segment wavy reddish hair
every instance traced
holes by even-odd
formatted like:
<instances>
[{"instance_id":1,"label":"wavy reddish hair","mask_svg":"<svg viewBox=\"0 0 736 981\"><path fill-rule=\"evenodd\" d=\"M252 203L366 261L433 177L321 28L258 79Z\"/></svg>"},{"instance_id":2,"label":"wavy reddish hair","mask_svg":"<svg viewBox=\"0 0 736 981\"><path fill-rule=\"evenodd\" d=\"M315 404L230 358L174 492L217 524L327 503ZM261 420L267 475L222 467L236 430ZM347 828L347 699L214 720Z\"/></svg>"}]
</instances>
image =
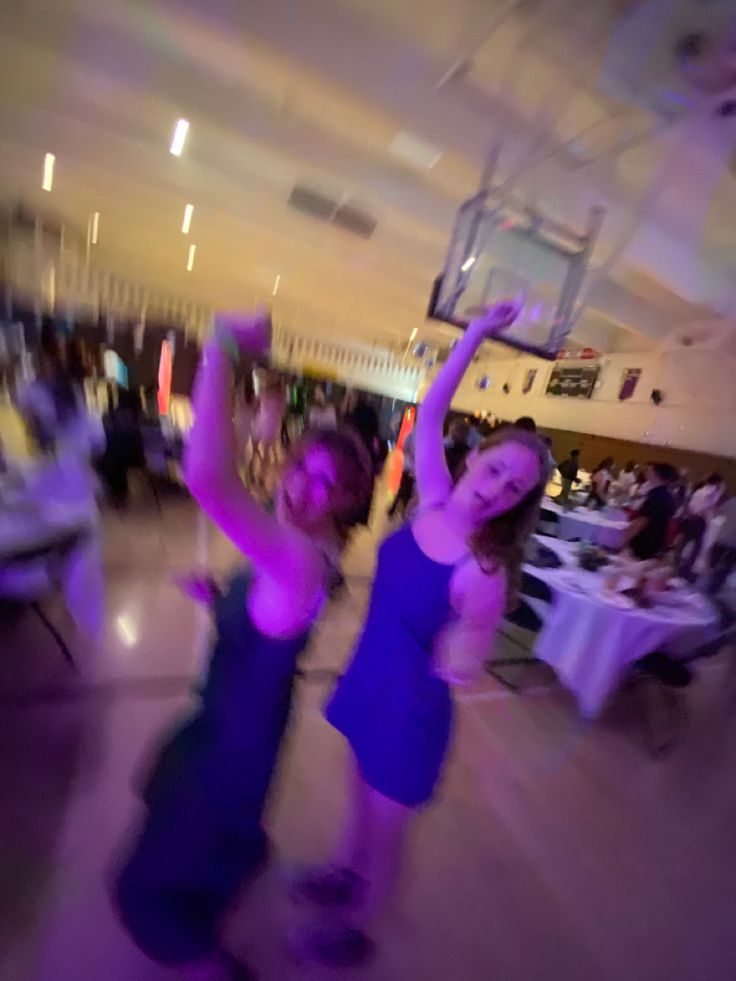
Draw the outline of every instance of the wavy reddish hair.
<instances>
[{"instance_id":1,"label":"wavy reddish hair","mask_svg":"<svg viewBox=\"0 0 736 981\"><path fill-rule=\"evenodd\" d=\"M344 427L322 429L318 428L305 433L292 448L285 462L285 468L293 461L303 458L311 448L318 447L329 453L335 465L337 481L331 500L332 515L343 543L347 540L351 529L358 523L368 507L373 493L374 479L373 464L367 449L351 428Z\"/></svg>"},{"instance_id":2,"label":"wavy reddish hair","mask_svg":"<svg viewBox=\"0 0 736 981\"><path fill-rule=\"evenodd\" d=\"M524 447L534 454L539 464L539 479L530 492L513 508L485 522L470 538L470 547L479 564L490 573L502 567L507 577L507 609L514 609L518 604L518 593L525 547L529 537L535 531L539 518L539 511L549 477L549 450L539 436L527 430L511 426L505 426L498 429L479 445L478 451L479 455L508 443L515 443ZM462 479L468 464L464 464L458 480Z\"/></svg>"}]
</instances>

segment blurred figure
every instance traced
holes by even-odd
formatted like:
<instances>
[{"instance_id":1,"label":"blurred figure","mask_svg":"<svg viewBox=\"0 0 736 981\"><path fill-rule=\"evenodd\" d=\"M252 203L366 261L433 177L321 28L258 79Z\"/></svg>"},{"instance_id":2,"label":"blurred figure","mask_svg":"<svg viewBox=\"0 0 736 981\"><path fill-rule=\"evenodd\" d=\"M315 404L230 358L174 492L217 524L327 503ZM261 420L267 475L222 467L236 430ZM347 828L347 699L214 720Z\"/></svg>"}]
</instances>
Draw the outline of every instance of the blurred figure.
<instances>
[{"instance_id":1,"label":"blurred figure","mask_svg":"<svg viewBox=\"0 0 736 981\"><path fill-rule=\"evenodd\" d=\"M532 417L526 416L522 416L516 420L513 424L515 427L531 433L537 433L537 426L535 421Z\"/></svg>"},{"instance_id":2,"label":"blurred figure","mask_svg":"<svg viewBox=\"0 0 736 981\"><path fill-rule=\"evenodd\" d=\"M505 327L516 313L512 304L500 304L472 323L453 349L426 395L418 416L415 450L420 503L416 518L388 537L381 547L366 624L353 657L325 710L328 721L345 736L351 748L350 803L334 866L309 870L294 886L296 894L322 908L319 920L299 937L301 955L327 966L354 966L369 959L375 947L366 931L396 882L412 822L437 791L447 757L453 725L452 686L473 684L480 676L505 608L514 601L526 540L536 524L547 475L546 450L534 434L508 427L470 455L463 477L455 484L445 462L442 444L443 423L463 375L483 341Z\"/></svg>"},{"instance_id":3,"label":"blurred figure","mask_svg":"<svg viewBox=\"0 0 736 981\"><path fill-rule=\"evenodd\" d=\"M353 392L348 394L344 403L346 410L343 420L357 432L374 461L380 459L379 434L379 421L377 412L367 396Z\"/></svg>"},{"instance_id":4,"label":"blurred figure","mask_svg":"<svg viewBox=\"0 0 736 981\"><path fill-rule=\"evenodd\" d=\"M65 557L60 577L67 608L77 625L92 637L97 637L104 624L104 585L97 499L98 483L92 462L103 452L105 437L101 419L87 411L81 384L68 373L61 345L47 338L42 349L38 378L19 394L19 408L37 449L37 455L23 473L23 502L34 506L41 519L75 527L80 533L79 541Z\"/></svg>"},{"instance_id":5,"label":"blurred figure","mask_svg":"<svg viewBox=\"0 0 736 981\"><path fill-rule=\"evenodd\" d=\"M649 489L648 479L647 475L653 465L651 462L641 467L637 467L635 473L635 479L630 491L630 507L635 508L640 507L644 500Z\"/></svg>"},{"instance_id":6,"label":"blurred figure","mask_svg":"<svg viewBox=\"0 0 736 981\"><path fill-rule=\"evenodd\" d=\"M9 458L5 451L2 439L0 439L0 501L7 495L9 496L19 494L23 488L24 480L22 468Z\"/></svg>"},{"instance_id":7,"label":"blurred figure","mask_svg":"<svg viewBox=\"0 0 736 981\"><path fill-rule=\"evenodd\" d=\"M250 461L251 441L257 406L251 371L249 367L244 374L242 383L236 388L233 420L235 432L238 459L240 464L247 467Z\"/></svg>"},{"instance_id":8,"label":"blurred figure","mask_svg":"<svg viewBox=\"0 0 736 981\"><path fill-rule=\"evenodd\" d=\"M131 470L142 469L145 465L144 444L141 419L141 402L138 393L119 388L117 403L111 407L105 417L106 449L100 462L99 469L104 482L109 500L115 508L121 509L127 506L130 497L129 476Z\"/></svg>"},{"instance_id":9,"label":"blurred figure","mask_svg":"<svg viewBox=\"0 0 736 981\"><path fill-rule=\"evenodd\" d=\"M252 357L267 355L270 345L270 319L256 315L219 315L199 367L194 390L194 419L185 460L186 482L199 505L249 562L221 597L206 587L199 598L214 599L217 634L206 680L199 691L197 704L163 746L144 790L146 808L141 825L115 881L115 896L122 921L141 950L154 961L176 971L176 977L196 981L244 981L253 975L224 948L220 935L223 918L239 892L267 860L269 848L263 825L263 813L289 718L297 660L308 643L312 627L328 595L332 565L345 543L356 512L362 509L372 477L366 451L354 436L339 430L309 434L291 452L278 485L273 515L260 506L241 480L232 452L234 436L230 406L234 361L239 350Z\"/></svg>"},{"instance_id":10,"label":"blurred figure","mask_svg":"<svg viewBox=\"0 0 736 981\"><path fill-rule=\"evenodd\" d=\"M631 520L624 536L624 545L628 545L636 558L642 560L655 558L663 553L667 547L670 524L676 510L676 504L671 489L677 479L677 470L669 464L656 463L651 465L647 474L649 489L642 505L635 517Z\"/></svg>"},{"instance_id":11,"label":"blurred figure","mask_svg":"<svg viewBox=\"0 0 736 981\"><path fill-rule=\"evenodd\" d=\"M91 521L96 521L97 510L96 497L97 483L91 461L101 454L105 445L104 431L100 419L87 411L81 385L68 372L62 347L53 335L47 333L40 351L38 377L18 394L18 408L39 456L28 472L29 490L39 501L72 507L87 513Z\"/></svg>"},{"instance_id":12,"label":"blurred figure","mask_svg":"<svg viewBox=\"0 0 736 981\"><path fill-rule=\"evenodd\" d=\"M611 482L611 471L614 461L612 457L607 457L598 464L591 476L591 489L586 504L587 506L597 508L605 507L608 501L608 496L609 486Z\"/></svg>"},{"instance_id":13,"label":"blurred figure","mask_svg":"<svg viewBox=\"0 0 736 981\"><path fill-rule=\"evenodd\" d=\"M473 416L469 421L469 427L468 444L471 449L476 449L482 442L484 438L481 431L481 420Z\"/></svg>"},{"instance_id":14,"label":"blurred figure","mask_svg":"<svg viewBox=\"0 0 736 981\"><path fill-rule=\"evenodd\" d=\"M571 491L574 484L578 482L579 463L580 451L578 448L572 450L569 457L560 464L559 468L561 479L562 490L559 499L560 504L565 505L569 503Z\"/></svg>"},{"instance_id":15,"label":"blurred figure","mask_svg":"<svg viewBox=\"0 0 736 981\"><path fill-rule=\"evenodd\" d=\"M344 405L346 411L344 422L356 432L371 457L374 474L374 486L376 477L380 472L382 461L382 449L379 434L379 421L377 412L366 396L352 392L346 394ZM369 525L373 493L370 500L358 522L365 526Z\"/></svg>"},{"instance_id":16,"label":"blurred figure","mask_svg":"<svg viewBox=\"0 0 736 981\"><path fill-rule=\"evenodd\" d=\"M718 473L712 473L692 495L680 524L680 538L677 559L679 575L688 580L694 577L694 567L699 557L708 525L723 495L724 484L722 476Z\"/></svg>"},{"instance_id":17,"label":"blurred figure","mask_svg":"<svg viewBox=\"0 0 736 981\"><path fill-rule=\"evenodd\" d=\"M286 406L286 396L282 379L276 374L271 373L266 376L259 394L252 429L252 449L249 470L249 477L252 485L266 492L274 478L278 459L278 452Z\"/></svg>"},{"instance_id":18,"label":"blurred figure","mask_svg":"<svg viewBox=\"0 0 736 981\"><path fill-rule=\"evenodd\" d=\"M543 436L542 441L547 448L548 456L548 460L549 476L551 477L557 469L557 464L554 457L552 449L552 439L548 436Z\"/></svg>"},{"instance_id":19,"label":"blurred figure","mask_svg":"<svg viewBox=\"0 0 736 981\"><path fill-rule=\"evenodd\" d=\"M469 444L470 427L464 419L457 419L451 423L444 443L445 449L445 461L452 478L456 480L460 469L471 448Z\"/></svg>"},{"instance_id":20,"label":"blurred figure","mask_svg":"<svg viewBox=\"0 0 736 981\"><path fill-rule=\"evenodd\" d=\"M309 428L318 429L335 428L337 425L337 413L334 405L328 402L324 389L319 385L314 392L313 402L309 410L308 422Z\"/></svg>"},{"instance_id":21,"label":"blurred figure","mask_svg":"<svg viewBox=\"0 0 736 981\"><path fill-rule=\"evenodd\" d=\"M408 506L414 494L415 482L414 437L414 430L404 439L402 473L400 484L395 498L387 513L389 518L393 518L399 508L403 517L406 513Z\"/></svg>"},{"instance_id":22,"label":"blurred figure","mask_svg":"<svg viewBox=\"0 0 736 981\"><path fill-rule=\"evenodd\" d=\"M628 461L623 469L612 483L610 490L610 495L613 502L622 506L626 505L630 498L631 492L636 480L636 464L632 461Z\"/></svg>"},{"instance_id":23,"label":"blurred figure","mask_svg":"<svg viewBox=\"0 0 736 981\"><path fill-rule=\"evenodd\" d=\"M679 478L674 490L675 497L678 504L678 508L683 515L685 513L685 509L692 495L692 488L690 482L688 469L682 468L679 472Z\"/></svg>"},{"instance_id":24,"label":"blurred figure","mask_svg":"<svg viewBox=\"0 0 736 981\"><path fill-rule=\"evenodd\" d=\"M717 533L716 538L710 550L708 560L709 570L706 588L709 595L715 596L721 590L736 568L736 496L732 496L719 506L717 515L724 519Z\"/></svg>"}]
</instances>

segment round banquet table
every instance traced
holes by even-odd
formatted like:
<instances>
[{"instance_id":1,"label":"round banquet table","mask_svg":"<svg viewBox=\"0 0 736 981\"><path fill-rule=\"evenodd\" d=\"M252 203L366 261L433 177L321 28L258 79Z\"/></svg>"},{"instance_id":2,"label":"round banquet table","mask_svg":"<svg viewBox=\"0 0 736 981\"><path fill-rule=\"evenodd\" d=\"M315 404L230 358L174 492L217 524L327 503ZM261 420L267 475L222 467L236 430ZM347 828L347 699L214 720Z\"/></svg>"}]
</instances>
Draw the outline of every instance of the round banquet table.
<instances>
[{"instance_id":1,"label":"round banquet table","mask_svg":"<svg viewBox=\"0 0 736 981\"><path fill-rule=\"evenodd\" d=\"M564 540L580 539L605 548L616 550L622 547L624 536L628 523L621 511L597 511L584 508L566 509L550 499L545 499L541 510L557 514L557 536Z\"/></svg>"},{"instance_id":2,"label":"round banquet table","mask_svg":"<svg viewBox=\"0 0 736 981\"><path fill-rule=\"evenodd\" d=\"M565 565L558 569L540 568L528 562L524 566L524 571L547 584L554 597L534 649L534 655L553 668L562 684L575 695L581 715L595 719L632 664L655 650L667 650L675 656L684 654L715 636L718 626L718 614L706 598L690 589L679 590L667 604L646 609L629 605L627 598L604 590L606 570L596 573L587 572L577 567L574 544L538 536L540 543L554 551Z\"/></svg>"}]
</instances>

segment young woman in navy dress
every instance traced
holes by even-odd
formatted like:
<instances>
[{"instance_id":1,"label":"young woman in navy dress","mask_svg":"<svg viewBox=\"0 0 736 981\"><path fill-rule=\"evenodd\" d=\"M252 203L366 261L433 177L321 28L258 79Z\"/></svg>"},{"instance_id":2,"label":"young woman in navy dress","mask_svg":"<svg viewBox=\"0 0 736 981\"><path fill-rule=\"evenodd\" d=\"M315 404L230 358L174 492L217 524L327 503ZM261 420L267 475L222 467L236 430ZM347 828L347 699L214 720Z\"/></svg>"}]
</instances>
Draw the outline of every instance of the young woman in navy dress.
<instances>
[{"instance_id":1,"label":"young woman in navy dress","mask_svg":"<svg viewBox=\"0 0 736 981\"><path fill-rule=\"evenodd\" d=\"M197 705L164 745L144 793L147 809L140 829L115 880L115 896L122 921L140 948L153 960L178 970L178 977L201 981L237 981L252 975L219 945L220 921L242 886L264 861L268 848L261 820L288 720L297 661L327 595L336 557L351 525L364 510L372 485L371 461L359 440L350 433L334 430L312 433L292 449L276 491L274 515L266 512L247 490L239 476L232 403L233 363L241 353L255 359L269 352L271 326L267 316L233 314L217 316L213 338L205 345L193 396L194 422L185 457L185 481L200 506L250 562L249 572L238 575L215 604L217 638Z\"/></svg>"},{"instance_id":2,"label":"young woman in navy dress","mask_svg":"<svg viewBox=\"0 0 736 981\"><path fill-rule=\"evenodd\" d=\"M512 303L498 304L470 324L440 372L419 409L414 448L419 507L415 518L389 537L381 547L366 623L352 660L326 708L326 718L346 737L351 749L350 808L340 852L333 866L309 872L295 884L297 894L333 911L331 915L296 938L300 953L310 959L343 967L364 960L373 949L365 928L398 874L408 826L417 811L430 801L439 783L451 736L453 716L452 686L472 684L480 675L505 609L514 602L525 540L534 529L548 474L548 450L536 435L513 427L503 428L469 453L461 478L454 484L445 462L443 424L460 381L482 343L510 325L518 311Z\"/></svg>"}]
</instances>

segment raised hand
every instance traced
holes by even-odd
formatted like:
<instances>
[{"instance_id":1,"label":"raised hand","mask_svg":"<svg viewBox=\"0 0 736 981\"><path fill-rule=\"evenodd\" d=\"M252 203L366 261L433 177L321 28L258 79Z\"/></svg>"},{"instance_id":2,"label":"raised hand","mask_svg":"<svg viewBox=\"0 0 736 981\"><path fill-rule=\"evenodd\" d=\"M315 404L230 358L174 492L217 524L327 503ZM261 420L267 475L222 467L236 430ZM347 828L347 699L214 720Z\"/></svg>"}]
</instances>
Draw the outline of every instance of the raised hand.
<instances>
[{"instance_id":1,"label":"raised hand","mask_svg":"<svg viewBox=\"0 0 736 981\"><path fill-rule=\"evenodd\" d=\"M214 335L219 343L232 341L243 354L251 358L263 356L270 351L272 334L272 326L270 314L266 311L223 311L215 315L214 328Z\"/></svg>"},{"instance_id":2,"label":"raised hand","mask_svg":"<svg viewBox=\"0 0 736 981\"><path fill-rule=\"evenodd\" d=\"M517 300L503 300L487 308L470 322L469 329L483 337L491 338L497 335L514 322L521 311L522 303Z\"/></svg>"}]
</instances>

